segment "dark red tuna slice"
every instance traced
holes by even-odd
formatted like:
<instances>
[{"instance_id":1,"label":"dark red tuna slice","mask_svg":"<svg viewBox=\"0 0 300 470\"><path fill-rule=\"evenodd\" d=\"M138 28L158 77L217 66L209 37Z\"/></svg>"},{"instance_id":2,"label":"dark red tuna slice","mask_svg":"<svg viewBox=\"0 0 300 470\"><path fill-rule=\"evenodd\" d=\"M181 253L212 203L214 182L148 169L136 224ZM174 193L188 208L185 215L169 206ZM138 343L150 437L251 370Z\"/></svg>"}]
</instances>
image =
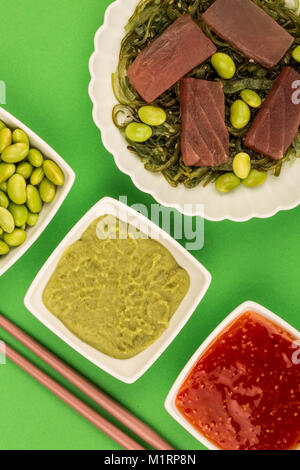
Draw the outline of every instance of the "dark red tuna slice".
<instances>
[{"instance_id":1,"label":"dark red tuna slice","mask_svg":"<svg viewBox=\"0 0 300 470\"><path fill-rule=\"evenodd\" d=\"M215 167L227 162L229 155L229 134L224 122L225 118L225 99L221 83L190 78L185 78L181 81L180 92L182 127L181 142L181 150L184 163L188 166L210 166Z\"/></svg>"},{"instance_id":2,"label":"dark red tuna slice","mask_svg":"<svg viewBox=\"0 0 300 470\"><path fill-rule=\"evenodd\" d=\"M202 16L203 21L218 35L239 50L248 57L259 63L267 68L273 68L282 58L294 42L294 37L292 36L265 12L250 0L216 0L213 4Z\"/></svg>"},{"instance_id":3,"label":"dark red tuna slice","mask_svg":"<svg viewBox=\"0 0 300 470\"><path fill-rule=\"evenodd\" d=\"M192 19L190 15L184 15L178 19L152 43L142 51L128 69L128 76L131 83L146 102L152 102L195 67L203 62L216 52L216 47L205 35L197 24Z\"/></svg>"},{"instance_id":4,"label":"dark red tuna slice","mask_svg":"<svg viewBox=\"0 0 300 470\"><path fill-rule=\"evenodd\" d=\"M291 67L285 67L276 80L274 85L258 113L245 139L245 145L252 149L276 160L282 158L296 136L300 125L300 111L299 92L298 92L300 84L300 75Z\"/></svg>"}]
</instances>

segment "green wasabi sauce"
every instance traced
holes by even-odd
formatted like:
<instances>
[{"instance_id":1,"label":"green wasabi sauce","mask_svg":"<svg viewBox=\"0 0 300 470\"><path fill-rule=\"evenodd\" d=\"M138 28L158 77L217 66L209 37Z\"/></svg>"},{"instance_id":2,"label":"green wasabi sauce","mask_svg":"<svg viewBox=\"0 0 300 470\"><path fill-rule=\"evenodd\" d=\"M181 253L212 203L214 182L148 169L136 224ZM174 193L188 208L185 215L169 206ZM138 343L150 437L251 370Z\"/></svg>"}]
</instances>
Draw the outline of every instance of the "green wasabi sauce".
<instances>
[{"instance_id":1,"label":"green wasabi sauce","mask_svg":"<svg viewBox=\"0 0 300 470\"><path fill-rule=\"evenodd\" d=\"M190 280L188 273L178 265L171 253L161 244L138 231L132 226L126 224L111 216L103 216L92 223L79 240L70 246L61 258L43 293L43 301L48 310L54 315L74 334L83 341L108 356L120 359L128 359L143 351L158 339L167 328L172 317L189 290Z\"/></svg>"}]
</instances>

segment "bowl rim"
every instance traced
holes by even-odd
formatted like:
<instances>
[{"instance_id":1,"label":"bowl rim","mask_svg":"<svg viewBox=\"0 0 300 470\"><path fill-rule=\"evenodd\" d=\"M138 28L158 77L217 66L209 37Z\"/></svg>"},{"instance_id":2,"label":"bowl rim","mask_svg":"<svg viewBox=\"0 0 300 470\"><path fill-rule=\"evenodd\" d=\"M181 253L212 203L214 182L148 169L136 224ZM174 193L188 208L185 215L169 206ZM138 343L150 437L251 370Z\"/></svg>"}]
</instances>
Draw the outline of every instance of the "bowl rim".
<instances>
[{"instance_id":1,"label":"bowl rim","mask_svg":"<svg viewBox=\"0 0 300 470\"><path fill-rule=\"evenodd\" d=\"M167 411L179 424L197 440L210 450L223 450L215 445L191 425L178 410L175 404L175 400L181 386L188 375L196 364L200 357L211 344L227 326L244 313L249 310L253 311L270 320L284 329L300 340L300 332L287 322L271 311L256 302L250 301L245 301L231 312L212 332L196 350L178 375L167 396L164 404ZM300 445L298 449L300 451Z\"/></svg>"},{"instance_id":2,"label":"bowl rim","mask_svg":"<svg viewBox=\"0 0 300 470\"><path fill-rule=\"evenodd\" d=\"M130 384L139 379L154 363L174 340L183 328L190 318L206 293L208 289L212 279L211 275L203 265L199 262L175 240L158 226L141 214L119 201L109 197L104 197L97 202L92 208L87 211L71 229L52 253L39 272L33 281L25 296L24 303L27 309L50 330L71 347L84 357L97 366L120 381ZM130 375L122 374L112 367L101 362L104 356L119 366L124 364L128 361L132 361L143 352L133 358L126 360L119 360L112 358L98 351L82 341L75 335L73 334L47 310L42 301L38 289L43 290L66 247L78 239L90 224L94 220L101 215L102 208L110 205L118 210L125 211L127 216L137 221L136 225L141 224L161 236L160 241L170 252L174 257L179 256L186 259L187 264L203 277L203 285L197 294L194 300L190 300L190 305L185 311L173 332L166 336L161 345L149 358L144 361L143 366ZM51 324L51 320L55 319L59 324L59 329ZM182 302L192 296L190 290L186 295ZM181 307L181 303L173 316L174 317ZM155 344L148 347L144 352L156 344ZM39 308L33 304L38 304ZM133 222L128 223L135 225ZM157 341L163 337L164 334Z\"/></svg>"},{"instance_id":3,"label":"bowl rim","mask_svg":"<svg viewBox=\"0 0 300 470\"><path fill-rule=\"evenodd\" d=\"M20 128L26 133L31 141L33 140L38 143L35 147L44 149L44 155L58 164L63 171L65 176L65 181L64 185L60 187L60 195L54 199L52 207L45 220L41 221L39 226L35 233L28 236L26 240L21 246L14 248L11 256L7 263L3 266L0 265L0 277L12 267L30 248L45 230L56 214L71 190L76 177L75 173L68 163L46 142L22 122L13 115L1 107L0 108L0 119L6 123L8 121L13 123L12 128ZM29 227L28 232L32 229ZM3 256L3 261L6 259Z\"/></svg>"},{"instance_id":4,"label":"bowl rim","mask_svg":"<svg viewBox=\"0 0 300 470\"><path fill-rule=\"evenodd\" d=\"M102 39L105 40L107 35L115 25L116 21L123 9L127 8L128 14L127 20L131 12L131 7L123 0L114 0L106 9L104 17L104 22L96 32L94 39L94 51L91 56L89 62L89 70L91 78L89 85L89 95L93 105L93 109L92 113L94 122L101 132L102 141L107 150L112 154L116 165L123 173L129 176L136 187L143 192L149 194L158 202L163 205L174 208L185 215L192 216L201 215L206 219L212 221L217 221L230 220L236 222L244 222L256 218L260 219L269 218L281 211L290 210L296 207L300 204L300 194L286 200L277 201L272 192L273 184L267 186L264 191L261 187L249 189L242 187L238 190L243 192L244 201L248 203L248 210L244 215L240 213L241 209L237 213L231 209L230 195L221 195L222 199L216 199L215 206L221 206L223 203L223 209L213 213L208 208L204 213L199 214L196 203L184 206L181 202L179 194L175 199L168 191L168 196L163 196L159 187L165 181L162 175L156 175L157 179L157 183L151 182L141 176L139 170L141 161L137 161L137 169L133 170L126 165L122 156L124 148L120 148L115 145L113 139L110 138L108 126L103 123L98 117L98 113L103 116L103 111L98 102L96 94L96 90L97 80L103 81L103 77L97 77L95 71L96 66L99 61L99 55L103 56L103 48L100 43ZM257 202L253 205L253 200L249 194L250 190L252 195L259 192L260 198L265 200L266 207L262 209L262 205ZM204 188L200 188L199 193L195 193L195 198L202 198ZM300 172L300 161L294 163ZM118 22L118 32L122 24ZM139 0L130 0L135 2L135 7ZM286 165L282 172L287 172ZM276 178L270 175L268 179ZM294 191L294 184L290 187ZM290 192L287 186L285 191ZM169 191L175 189L170 187Z\"/></svg>"}]
</instances>

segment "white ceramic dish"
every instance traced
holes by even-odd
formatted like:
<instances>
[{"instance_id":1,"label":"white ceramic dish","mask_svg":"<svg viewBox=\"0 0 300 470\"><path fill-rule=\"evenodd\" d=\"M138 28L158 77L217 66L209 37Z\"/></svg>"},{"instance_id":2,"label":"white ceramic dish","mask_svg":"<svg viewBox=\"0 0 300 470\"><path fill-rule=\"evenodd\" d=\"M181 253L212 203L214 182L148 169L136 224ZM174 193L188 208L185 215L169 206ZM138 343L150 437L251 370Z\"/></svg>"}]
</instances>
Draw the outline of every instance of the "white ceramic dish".
<instances>
[{"instance_id":1,"label":"white ceramic dish","mask_svg":"<svg viewBox=\"0 0 300 470\"><path fill-rule=\"evenodd\" d=\"M70 166L45 142L21 122L1 107L0 110L0 118L6 125L12 129L19 128L26 132L32 146L40 150L44 156L52 160L58 164L64 173L65 179L64 185L58 188L55 199L50 203L44 205L40 214L38 222L36 226L32 227L27 230L27 240L19 247L12 249L7 255L0 257L0 276L4 274L30 247L37 239L45 229L55 215L70 191L75 179L75 174Z\"/></svg>"},{"instance_id":2,"label":"white ceramic dish","mask_svg":"<svg viewBox=\"0 0 300 470\"><path fill-rule=\"evenodd\" d=\"M96 124L101 131L103 143L109 152L114 156L115 162L121 171L130 176L136 187L145 192L150 194L160 203L167 206L174 207L187 215L203 215L198 212L197 204L204 204L204 217L209 220L218 221L226 219L237 221L245 221L255 217L264 218L271 217L279 211L290 209L297 206L300 202L300 160L296 161L293 165L285 164L280 179L269 175L267 183L260 187L253 189L249 189L241 185L237 190L225 195L219 194L212 183L205 188L200 185L193 189L187 189L182 185L176 188L169 186L163 176L146 171L140 159L128 151L126 143L113 123L111 116L113 107L116 103L111 84L111 75L117 68L121 40L125 36L124 27L140 0L117 0L108 7L105 16L104 25L100 27L95 36L95 51L91 57L89 66L91 77L89 92L93 105L93 117Z\"/></svg>"},{"instance_id":3,"label":"white ceramic dish","mask_svg":"<svg viewBox=\"0 0 300 470\"><path fill-rule=\"evenodd\" d=\"M127 383L133 383L149 368L170 344L186 323L205 294L211 282L211 276L205 268L179 244L171 237L153 223L139 213L116 200L109 198L104 198L88 211L86 215L76 224L50 257L36 277L25 297L25 307L52 331L64 341L89 360L116 378ZM42 301L42 294L46 285L65 249L76 240L80 238L82 234L95 219L106 214L111 214L124 221L140 229L155 238L171 252L179 265L186 269L191 279L190 289L172 318L169 327L157 341L143 352L128 360L118 360L105 355L83 342L69 331L60 321L47 310Z\"/></svg>"},{"instance_id":4,"label":"white ceramic dish","mask_svg":"<svg viewBox=\"0 0 300 470\"><path fill-rule=\"evenodd\" d=\"M175 400L181 386L190 372L196 364L200 357L209 346L224 329L239 316L243 313L250 310L259 314L277 324L289 332L296 338L300 340L300 332L275 314L257 303L250 301L246 301L238 307L221 322L218 326L208 337L196 351L178 376L167 397L165 403L165 407L169 414L191 434L200 442L210 450L221 450L208 440L189 423L178 410L175 405Z\"/></svg>"}]
</instances>

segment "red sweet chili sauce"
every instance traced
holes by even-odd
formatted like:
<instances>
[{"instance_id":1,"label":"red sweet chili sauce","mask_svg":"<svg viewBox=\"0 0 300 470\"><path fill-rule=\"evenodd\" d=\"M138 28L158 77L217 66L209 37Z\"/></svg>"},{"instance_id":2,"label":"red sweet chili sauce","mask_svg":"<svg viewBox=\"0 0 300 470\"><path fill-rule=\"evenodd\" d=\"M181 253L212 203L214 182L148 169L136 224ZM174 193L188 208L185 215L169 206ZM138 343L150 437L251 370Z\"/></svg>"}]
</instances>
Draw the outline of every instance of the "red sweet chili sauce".
<instances>
[{"instance_id":1,"label":"red sweet chili sauce","mask_svg":"<svg viewBox=\"0 0 300 470\"><path fill-rule=\"evenodd\" d=\"M295 338L279 326L254 312L246 312L224 329L203 354L183 384L176 398L176 406L188 421L204 436L221 449L230 450L283 450L294 449L300 445L300 366L295 359Z\"/></svg>"}]
</instances>

